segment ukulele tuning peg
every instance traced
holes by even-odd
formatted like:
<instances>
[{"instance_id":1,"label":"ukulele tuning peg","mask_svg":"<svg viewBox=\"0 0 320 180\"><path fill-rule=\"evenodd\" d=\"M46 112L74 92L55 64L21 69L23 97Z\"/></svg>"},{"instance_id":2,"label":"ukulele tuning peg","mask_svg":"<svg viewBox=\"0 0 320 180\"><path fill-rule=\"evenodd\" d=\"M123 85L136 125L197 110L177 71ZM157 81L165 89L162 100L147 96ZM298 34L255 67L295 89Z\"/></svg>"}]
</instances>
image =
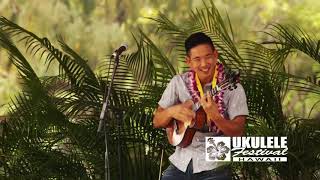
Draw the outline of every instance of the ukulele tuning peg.
<instances>
[{"instance_id":1,"label":"ukulele tuning peg","mask_svg":"<svg viewBox=\"0 0 320 180\"><path fill-rule=\"evenodd\" d=\"M232 71L229 69L225 69L225 76L228 77L232 76Z\"/></svg>"},{"instance_id":2,"label":"ukulele tuning peg","mask_svg":"<svg viewBox=\"0 0 320 180\"><path fill-rule=\"evenodd\" d=\"M237 87L236 83L235 85L234 83L233 88L236 89Z\"/></svg>"},{"instance_id":3,"label":"ukulele tuning peg","mask_svg":"<svg viewBox=\"0 0 320 180\"><path fill-rule=\"evenodd\" d=\"M237 69L234 71L235 75L240 75L240 71L241 70Z\"/></svg>"}]
</instances>

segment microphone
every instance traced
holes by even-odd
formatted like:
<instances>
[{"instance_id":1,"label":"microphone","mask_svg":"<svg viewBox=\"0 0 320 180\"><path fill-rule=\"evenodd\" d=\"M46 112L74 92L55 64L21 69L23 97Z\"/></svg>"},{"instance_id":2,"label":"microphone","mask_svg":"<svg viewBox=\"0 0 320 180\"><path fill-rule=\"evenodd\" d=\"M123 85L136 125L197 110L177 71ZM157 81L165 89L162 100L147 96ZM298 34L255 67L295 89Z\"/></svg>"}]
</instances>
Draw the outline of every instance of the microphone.
<instances>
[{"instance_id":1,"label":"microphone","mask_svg":"<svg viewBox=\"0 0 320 180\"><path fill-rule=\"evenodd\" d=\"M112 55L112 57L118 56L122 54L122 52L126 51L128 47L128 45L127 44L123 44L117 49L116 49Z\"/></svg>"}]
</instances>

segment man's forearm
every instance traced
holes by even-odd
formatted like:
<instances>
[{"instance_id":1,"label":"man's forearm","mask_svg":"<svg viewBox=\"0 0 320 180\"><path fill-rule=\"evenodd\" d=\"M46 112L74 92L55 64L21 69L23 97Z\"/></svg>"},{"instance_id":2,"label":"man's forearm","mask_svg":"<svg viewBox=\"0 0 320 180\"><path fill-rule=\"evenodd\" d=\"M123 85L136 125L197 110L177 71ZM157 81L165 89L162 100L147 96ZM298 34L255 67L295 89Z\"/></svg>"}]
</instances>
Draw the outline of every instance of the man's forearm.
<instances>
[{"instance_id":1,"label":"man's forearm","mask_svg":"<svg viewBox=\"0 0 320 180\"><path fill-rule=\"evenodd\" d=\"M159 107L156 111L154 115L153 122L153 127L156 128L163 128L167 127L167 125L171 122L172 118L172 107L166 108L167 109L161 108Z\"/></svg>"},{"instance_id":2,"label":"man's forearm","mask_svg":"<svg viewBox=\"0 0 320 180\"><path fill-rule=\"evenodd\" d=\"M246 116L239 116L232 120L228 120L219 115L219 116L212 117L210 118L215 124L225 135L230 136L240 136L244 133L245 117Z\"/></svg>"}]
</instances>

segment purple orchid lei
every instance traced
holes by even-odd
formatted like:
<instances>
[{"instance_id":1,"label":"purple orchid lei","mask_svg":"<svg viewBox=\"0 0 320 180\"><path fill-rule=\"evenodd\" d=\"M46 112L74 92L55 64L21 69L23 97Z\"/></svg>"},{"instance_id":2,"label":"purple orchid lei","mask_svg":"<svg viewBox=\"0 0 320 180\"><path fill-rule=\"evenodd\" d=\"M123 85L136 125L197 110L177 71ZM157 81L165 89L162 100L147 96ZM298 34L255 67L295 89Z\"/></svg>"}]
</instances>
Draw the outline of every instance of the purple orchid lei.
<instances>
[{"instance_id":1,"label":"purple orchid lei","mask_svg":"<svg viewBox=\"0 0 320 180\"><path fill-rule=\"evenodd\" d=\"M187 86L187 88L191 96L194 103L196 103L200 101L200 93L197 86L195 75L196 73L192 70L191 69L188 73L188 76L189 82ZM217 104L219 113L224 117L225 111L226 109L223 100L224 91L219 91L214 97ZM217 83L215 84L218 84L223 81L224 77L224 68L223 64L219 63L217 63L216 66L216 70L218 70L217 79ZM210 130L218 134L222 134L222 130L221 132L217 127L214 122L211 122L211 127L208 128L212 129Z\"/></svg>"}]
</instances>

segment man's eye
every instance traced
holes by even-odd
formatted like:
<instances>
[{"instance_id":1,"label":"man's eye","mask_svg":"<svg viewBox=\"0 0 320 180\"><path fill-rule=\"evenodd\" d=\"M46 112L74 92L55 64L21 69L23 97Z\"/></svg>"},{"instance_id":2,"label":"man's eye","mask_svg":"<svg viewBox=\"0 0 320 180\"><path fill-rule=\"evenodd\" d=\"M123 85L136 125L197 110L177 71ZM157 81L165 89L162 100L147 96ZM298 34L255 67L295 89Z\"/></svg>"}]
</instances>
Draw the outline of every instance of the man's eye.
<instances>
[{"instance_id":1,"label":"man's eye","mask_svg":"<svg viewBox=\"0 0 320 180\"><path fill-rule=\"evenodd\" d=\"M213 58L211 57L213 56L209 55L204 58L207 60L211 60Z\"/></svg>"}]
</instances>

